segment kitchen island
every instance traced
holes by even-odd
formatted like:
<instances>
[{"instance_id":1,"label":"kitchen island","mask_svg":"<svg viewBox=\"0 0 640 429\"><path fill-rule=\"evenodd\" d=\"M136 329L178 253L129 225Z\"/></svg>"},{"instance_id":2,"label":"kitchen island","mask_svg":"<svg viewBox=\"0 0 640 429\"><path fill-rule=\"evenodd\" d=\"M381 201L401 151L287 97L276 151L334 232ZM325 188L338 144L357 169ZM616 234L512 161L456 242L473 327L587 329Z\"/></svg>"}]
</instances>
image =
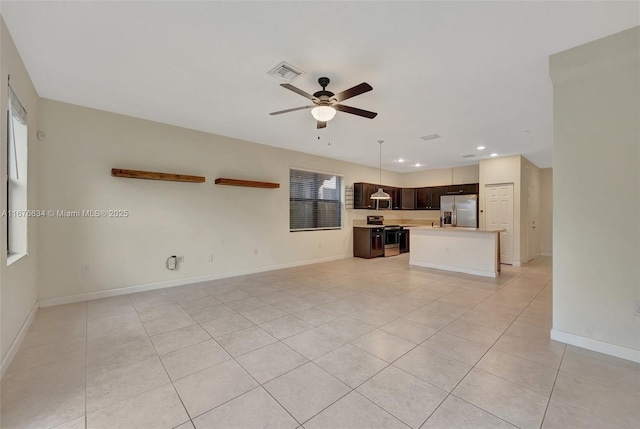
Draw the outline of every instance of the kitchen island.
<instances>
[{"instance_id":1,"label":"kitchen island","mask_svg":"<svg viewBox=\"0 0 640 429\"><path fill-rule=\"evenodd\" d=\"M491 230L476 228L438 227L418 226L408 228L411 232L411 242L410 265L453 271L488 277L497 277L500 271L500 233L506 230Z\"/></svg>"}]
</instances>

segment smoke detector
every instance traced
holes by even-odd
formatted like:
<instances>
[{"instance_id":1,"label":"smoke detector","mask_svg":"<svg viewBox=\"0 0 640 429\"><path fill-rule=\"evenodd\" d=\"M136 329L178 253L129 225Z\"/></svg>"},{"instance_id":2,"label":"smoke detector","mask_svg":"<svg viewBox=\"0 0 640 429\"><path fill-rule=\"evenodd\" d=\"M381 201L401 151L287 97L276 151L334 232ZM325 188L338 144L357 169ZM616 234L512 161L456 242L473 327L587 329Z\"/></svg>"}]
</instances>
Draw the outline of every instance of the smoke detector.
<instances>
[{"instance_id":1,"label":"smoke detector","mask_svg":"<svg viewBox=\"0 0 640 429\"><path fill-rule=\"evenodd\" d=\"M420 137L421 139L426 140L432 140L440 138L441 136L437 134L431 134L429 135L428 135Z\"/></svg>"},{"instance_id":2,"label":"smoke detector","mask_svg":"<svg viewBox=\"0 0 640 429\"><path fill-rule=\"evenodd\" d=\"M301 71L303 70L283 61L266 73L281 80L288 82L292 82L305 72Z\"/></svg>"}]
</instances>

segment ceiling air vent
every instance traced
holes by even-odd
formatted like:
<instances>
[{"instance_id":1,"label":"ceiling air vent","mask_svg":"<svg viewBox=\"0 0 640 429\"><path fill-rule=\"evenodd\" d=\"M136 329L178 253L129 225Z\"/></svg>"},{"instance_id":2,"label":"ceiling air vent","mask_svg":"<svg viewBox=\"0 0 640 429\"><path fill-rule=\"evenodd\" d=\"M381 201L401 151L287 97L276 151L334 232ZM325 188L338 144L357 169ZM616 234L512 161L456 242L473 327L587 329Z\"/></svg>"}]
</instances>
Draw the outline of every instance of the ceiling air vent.
<instances>
[{"instance_id":1,"label":"ceiling air vent","mask_svg":"<svg viewBox=\"0 0 640 429\"><path fill-rule=\"evenodd\" d=\"M426 140L432 140L440 138L441 136L437 134L430 134L432 135L428 135L420 137L421 139Z\"/></svg>"},{"instance_id":2,"label":"ceiling air vent","mask_svg":"<svg viewBox=\"0 0 640 429\"><path fill-rule=\"evenodd\" d=\"M463 155L462 158L472 158L476 156L475 154L465 154L467 155Z\"/></svg>"},{"instance_id":3,"label":"ceiling air vent","mask_svg":"<svg viewBox=\"0 0 640 429\"><path fill-rule=\"evenodd\" d=\"M297 78L305 72L283 61L273 68L267 74L288 82L292 82Z\"/></svg>"}]
</instances>

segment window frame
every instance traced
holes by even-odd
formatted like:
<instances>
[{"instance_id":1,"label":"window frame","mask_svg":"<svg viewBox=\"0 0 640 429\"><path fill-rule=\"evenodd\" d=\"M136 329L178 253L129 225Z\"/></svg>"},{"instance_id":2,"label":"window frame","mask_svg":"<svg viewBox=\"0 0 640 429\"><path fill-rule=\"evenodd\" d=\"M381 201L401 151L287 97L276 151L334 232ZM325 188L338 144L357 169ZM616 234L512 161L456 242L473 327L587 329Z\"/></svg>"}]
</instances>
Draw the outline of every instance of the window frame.
<instances>
[{"instance_id":1,"label":"window frame","mask_svg":"<svg viewBox=\"0 0 640 429\"><path fill-rule=\"evenodd\" d=\"M322 171L294 166L289 166L289 232L317 231L338 230L344 229L345 205L344 175L339 173ZM335 188L339 189L340 197L336 200L324 200L317 198L292 198L291 192L292 188L291 175L293 170L305 173L310 173L318 175L330 175L339 178L339 187L337 183ZM339 226L324 227L302 228L291 229L291 216L292 202L312 202L314 215L313 224L319 225L318 207L319 203L332 203L340 205L337 211L341 222ZM315 179L319 187L317 175Z\"/></svg>"},{"instance_id":2,"label":"window frame","mask_svg":"<svg viewBox=\"0 0 640 429\"><path fill-rule=\"evenodd\" d=\"M26 110L10 84L7 84L8 89L6 115L7 122L6 143L6 195L6 227L7 231L6 246L7 266L28 255L29 251L28 228L28 199L29 135L28 115ZM24 125L24 133L20 133L24 138L17 140L14 120ZM11 177L12 168L16 170L17 178ZM18 232L17 239L20 241L16 244L16 235L11 232ZM17 206L13 205L16 201L18 201ZM14 145L12 155L12 145Z\"/></svg>"}]
</instances>

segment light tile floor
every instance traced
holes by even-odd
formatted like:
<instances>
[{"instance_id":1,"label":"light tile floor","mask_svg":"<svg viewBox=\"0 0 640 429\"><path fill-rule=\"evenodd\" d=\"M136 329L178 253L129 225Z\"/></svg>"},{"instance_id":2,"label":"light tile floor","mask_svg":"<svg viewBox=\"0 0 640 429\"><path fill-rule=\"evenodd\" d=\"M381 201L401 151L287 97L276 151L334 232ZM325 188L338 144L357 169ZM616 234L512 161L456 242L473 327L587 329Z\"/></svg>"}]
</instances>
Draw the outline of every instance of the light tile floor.
<instances>
[{"instance_id":1,"label":"light tile floor","mask_svg":"<svg viewBox=\"0 0 640 429\"><path fill-rule=\"evenodd\" d=\"M498 280L426 269L409 268L407 255L384 259L349 259L136 294L40 309L1 386L1 428L154 428L281 428L541 428L640 428L640 365L548 340L551 323L551 259L541 258L522 268L505 266Z\"/></svg>"}]
</instances>

